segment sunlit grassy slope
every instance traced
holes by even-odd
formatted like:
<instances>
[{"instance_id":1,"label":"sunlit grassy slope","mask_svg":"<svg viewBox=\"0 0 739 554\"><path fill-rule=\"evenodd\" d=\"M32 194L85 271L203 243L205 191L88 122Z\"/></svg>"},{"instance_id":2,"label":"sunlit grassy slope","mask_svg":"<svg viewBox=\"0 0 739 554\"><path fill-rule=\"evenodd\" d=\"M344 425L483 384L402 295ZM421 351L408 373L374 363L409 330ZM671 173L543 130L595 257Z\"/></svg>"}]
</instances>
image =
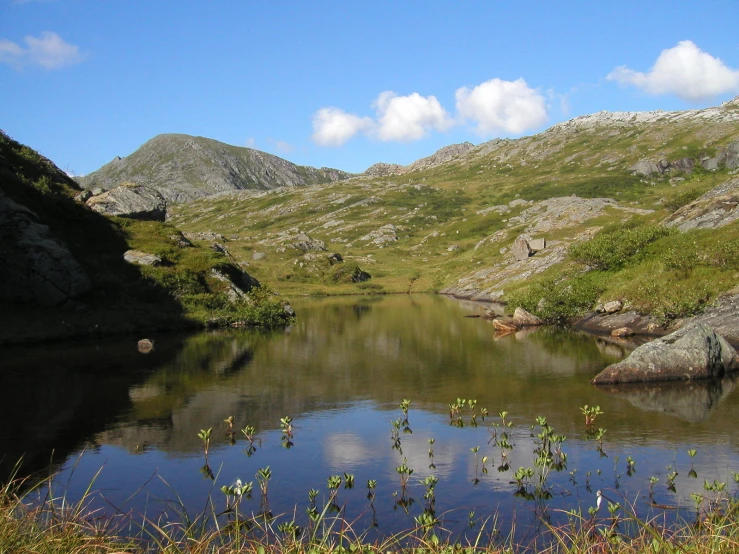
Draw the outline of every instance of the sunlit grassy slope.
<instances>
[{"instance_id":1,"label":"sunlit grassy slope","mask_svg":"<svg viewBox=\"0 0 739 554\"><path fill-rule=\"evenodd\" d=\"M462 277L478 289L496 287L495 278L481 270L503 267L512 261L508 249L520 233L545 237L549 243L567 245L603 226L633 217L636 210L651 210L650 221L658 222L670 213L663 205L673 206L710 189L729 178L726 168L708 172L701 167L689 174L676 171L644 177L629 170L637 161L673 161L688 157L699 163L739 138L739 121L730 117L666 117L647 122L607 121L589 125L559 125L538 135L514 140L497 140L485 143L450 162L404 173L379 177L363 176L331 184L305 188L226 194L171 208L171 222L185 231L210 231L224 234L232 254L247 265L250 273L269 282L284 295L435 291L455 285ZM545 231L535 232L517 217L545 199L574 196L582 198L611 198L615 204L576 216L570 224L561 221ZM356 283L334 282L326 255L335 251L373 275L370 281ZM327 252L307 253L291 247L291 238L300 231L326 243ZM739 108L735 102L716 109L719 114L734 114ZM506 283L504 291L519 286ZM384 242L376 236L392 237Z\"/></svg>"}]
</instances>

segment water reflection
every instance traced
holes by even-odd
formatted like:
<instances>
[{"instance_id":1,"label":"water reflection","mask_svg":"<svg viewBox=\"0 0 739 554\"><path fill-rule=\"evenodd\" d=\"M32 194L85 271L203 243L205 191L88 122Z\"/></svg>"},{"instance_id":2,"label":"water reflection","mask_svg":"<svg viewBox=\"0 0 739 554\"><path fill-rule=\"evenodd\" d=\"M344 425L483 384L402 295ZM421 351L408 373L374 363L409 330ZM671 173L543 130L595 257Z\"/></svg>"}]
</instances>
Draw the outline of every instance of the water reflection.
<instances>
[{"instance_id":1,"label":"water reflection","mask_svg":"<svg viewBox=\"0 0 739 554\"><path fill-rule=\"evenodd\" d=\"M641 410L668 414L689 422L702 422L708 420L711 414L721 402L725 400L734 391L736 384L736 377L727 377L721 380L712 380L685 382L674 382L631 384L624 384L616 386L601 386L600 389L627 400L632 405Z\"/></svg>"},{"instance_id":2,"label":"water reflection","mask_svg":"<svg viewBox=\"0 0 739 554\"><path fill-rule=\"evenodd\" d=\"M555 506L567 508L599 487L639 493L650 475L666 476L666 464L681 465L678 492L696 489L683 467L687 448L711 446L712 456L692 460L701 478L738 468L733 422L739 413L733 381L702 385L607 389L590 386L592 376L627 353L625 347L571 331L543 328L496 337L488 320L464 316L482 314L486 307L432 296L392 296L293 301L300 318L292 328L268 333L245 329L155 337L155 350L145 356L136 350L136 340L17 351L4 360L4 391L9 400L2 407L5 425L0 429L0 449L13 461L24 451L31 470L44 466L53 448L64 463L62 476L74 473L83 491L99 467L107 466L97 483L108 494L122 499L148 481L143 507L150 498L168 498L174 490L186 505L201 508L212 487L211 477L198 472L204 466L203 445L197 434L212 427L208 465L217 484L254 481L258 469L271 466L270 510L288 512L304 501L310 487L325 493L329 475L356 474L357 488L340 492L341 498L354 504L353 518L374 517L386 530L413 526L412 517L423 510L423 488L418 481L432 475L440 479L435 504L438 513L450 512L448 525L463 527L469 509L481 514L520 509L525 500L513 497L512 474L518 467L533 467L535 440L531 427L541 415L566 439L569 468L552 476ZM473 428L466 411L464 428L449 426L449 404L458 398L475 399L490 415ZM606 428L603 457L586 435L580 406L600 405L597 425ZM392 520L393 510L404 510L397 469L403 462L415 470L408 488L410 522ZM401 416L399 402L410 398L409 426L414 432L400 435L400 448L392 449L392 422ZM510 453L494 441L502 410L513 425ZM293 448L282 448L280 418L293 417ZM379 481L370 516L364 485L369 478ZM636 474L624 477L626 455L637 459ZM663 489L656 497L664 503L684 500ZM254 451L239 429L254 426ZM233 416L235 446L223 421ZM157 484L151 475L162 476L171 488ZM82 462L73 462L81 449L88 449ZM481 456L488 457L486 474L481 471ZM512 468L506 472L496 471L504 461ZM427 453L433 439L434 458Z\"/></svg>"}]
</instances>

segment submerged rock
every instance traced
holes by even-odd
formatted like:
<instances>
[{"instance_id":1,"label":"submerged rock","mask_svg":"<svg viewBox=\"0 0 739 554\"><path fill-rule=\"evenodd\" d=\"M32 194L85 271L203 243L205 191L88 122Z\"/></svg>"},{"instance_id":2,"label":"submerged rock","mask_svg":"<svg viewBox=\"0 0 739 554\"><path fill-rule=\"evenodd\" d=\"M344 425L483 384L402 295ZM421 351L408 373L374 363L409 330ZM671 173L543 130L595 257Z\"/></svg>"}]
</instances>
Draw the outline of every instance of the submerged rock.
<instances>
[{"instance_id":1,"label":"submerged rock","mask_svg":"<svg viewBox=\"0 0 739 554\"><path fill-rule=\"evenodd\" d=\"M611 384L636 382L687 380L717 378L723 377L728 372L739 369L739 362L736 351L725 339L703 324L685 326L671 334L643 345L634 350L629 357L622 361L607 367L592 380L593 384Z\"/></svg>"}]
</instances>

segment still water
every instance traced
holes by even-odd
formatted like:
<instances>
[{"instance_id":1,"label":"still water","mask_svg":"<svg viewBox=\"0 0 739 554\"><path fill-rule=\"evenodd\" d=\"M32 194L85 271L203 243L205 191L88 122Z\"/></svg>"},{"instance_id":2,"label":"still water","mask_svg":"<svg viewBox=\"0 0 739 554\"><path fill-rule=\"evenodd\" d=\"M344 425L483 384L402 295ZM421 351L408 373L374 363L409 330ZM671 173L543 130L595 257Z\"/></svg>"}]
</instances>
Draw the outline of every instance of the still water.
<instances>
[{"instance_id":1,"label":"still water","mask_svg":"<svg viewBox=\"0 0 739 554\"><path fill-rule=\"evenodd\" d=\"M316 488L319 512L329 499L328 477L354 475L354 488L340 488L334 501L355 532L381 536L414 528L415 518L428 509L440 520L436 531L456 538L499 530L504 536L515 526L518 540L535 533L542 518L563 522L563 511L594 507L596 490L647 518L656 512L653 503L678 508L669 512L690 518L693 492L708 497L703 480L726 482L729 494L736 491L732 471L739 471L739 440L735 429L739 405L733 382L596 389L589 382L600 369L628 354L624 348L587 335L547 328L497 337L489 321L473 317L485 311L482 306L440 296L401 296L303 299L292 303L300 319L289 329L270 332L239 330L154 336L155 351L141 355L132 339L6 351L3 359L0 446L4 472L22 455L24 471L56 471L56 491L74 502L93 481L93 506L105 513L145 514L152 519L171 516L184 508L192 515L205 510L224 511L227 499L219 489L236 481L253 482L252 498L242 500L239 510L245 515L268 510L280 520L307 525L308 491ZM556 435L565 435L566 466L542 472L535 462L541 420L544 416ZM587 435L581 406L600 406L594 429L603 428L602 444ZM257 471L268 466L271 472L266 502L260 499ZM421 480L431 475L439 479L432 503ZM292 444L286 444L279 420L292 417ZM513 475L519 467L535 470L520 488ZM256 428L253 451L240 430L248 425ZM207 458L199 432L213 428ZM458 417L450 418L450 405L468 399ZM375 480L374 499L368 498L367 480ZM399 403L411 400L406 422ZM231 438L225 421L232 415L234 423ZM543 472L547 475L539 491L535 486Z\"/></svg>"}]
</instances>

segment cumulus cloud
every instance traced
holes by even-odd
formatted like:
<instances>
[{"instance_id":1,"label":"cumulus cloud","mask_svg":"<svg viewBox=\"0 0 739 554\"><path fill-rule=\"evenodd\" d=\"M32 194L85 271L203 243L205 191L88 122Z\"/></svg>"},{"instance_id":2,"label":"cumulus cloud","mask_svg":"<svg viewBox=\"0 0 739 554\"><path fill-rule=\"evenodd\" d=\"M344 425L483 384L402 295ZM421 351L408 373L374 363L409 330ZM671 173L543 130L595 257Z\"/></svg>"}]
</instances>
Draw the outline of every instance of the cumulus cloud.
<instances>
[{"instance_id":1,"label":"cumulus cloud","mask_svg":"<svg viewBox=\"0 0 739 554\"><path fill-rule=\"evenodd\" d=\"M332 107L326 107L317 111L313 118L313 133L312 137L314 142L322 146L328 146L337 147L342 145L358 133L370 129L374 124L372 120L368 117L361 117L344 111L338 108Z\"/></svg>"},{"instance_id":2,"label":"cumulus cloud","mask_svg":"<svg viewBox=\"0 0 739 554\"><path fill-rule=\"evenodd\" d=\"M456 90L456 105L460 118L476 123L476 132L483 136L489 135L502 131L507 133L518 134L541 125L547 121L547 110L544 96L528 86L525 80L521 78L515 81L507 81L495 78L485 82L473 88L463 87Z\"/></svg>"},{"instance_id":3,"label":"cumulus cloud","mask_svg":"<svg viewBox=\"0 0 739 554\"><path fill-rule=\"evenodd\" d=\"M662 51L651 69L646 73L639 72L624 66L617 67L607 76L608 80L615 81L623 85L632 85L654 95L675 94L685 100L694 102L710 98L724 93L739 91L739 70L731 69L719 59L703 51L690 40L680 42L674 47Z\"/></svg>"},{"instance_id":4,"label":"cumulus cloud","mask_svg":"<svg viewBox=\"0 0 739 554\"><path fill-rule=\"evenodd\" d=\"M374 103L378 118L378 125L374 133L381 141L389 141L406 142L420 139L426 136L431 130L444 131L453 125L453 120L444 109L435 96L424 97L415 92L407 96L399 96L389 90L380 94Z\"/></svg>"},{"instance_id":5,"label":"cumulus cloud","mask_svg":"<svg viewBox=\"0 0 739 554\"><path fill-rule=\"evenodd\" d=\"M31 36L24 37L25 47L6 39L0 39L0 63L6 63L18 69L28 66L40 66L46 69L55 69L81 62L85 58L77 46L69 44L55 33L46 31L42 33L38 38Z\"/></svg>"}]
</instances>

